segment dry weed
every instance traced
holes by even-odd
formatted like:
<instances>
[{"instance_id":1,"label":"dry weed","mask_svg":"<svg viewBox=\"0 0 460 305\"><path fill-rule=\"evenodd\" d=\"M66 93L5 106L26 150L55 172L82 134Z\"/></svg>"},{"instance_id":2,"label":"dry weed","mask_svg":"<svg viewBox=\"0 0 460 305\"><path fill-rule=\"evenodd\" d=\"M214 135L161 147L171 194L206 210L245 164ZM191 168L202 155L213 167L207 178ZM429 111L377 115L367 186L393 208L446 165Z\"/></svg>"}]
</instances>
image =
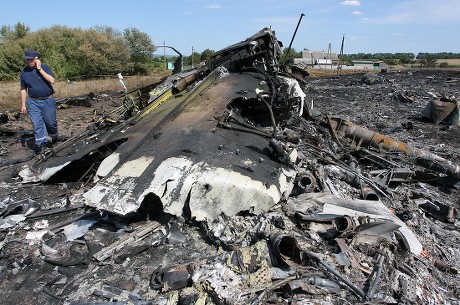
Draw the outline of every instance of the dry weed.
<instances>
[{"instance_id":1,"label":"dry weed","mask_svg":"<svg viewBox=\"0 0 460 305\"><path fill-rule=\"evenodd\" d=\"M56 92L55 97L58 98L62 98L87 94L91 92L96 93L111 91L120 91L125 90L117 77L111 78L76 81L57 81L54 86ZM0 82L0 111L16 109L20 109L20 97L19 93L20 89L19 80L16 82ZM140 87L158 82L165 74L158 74L151 76L137 76L125 77L123 80L128 90L131 90Z\"/></svg>"}]
</instances>

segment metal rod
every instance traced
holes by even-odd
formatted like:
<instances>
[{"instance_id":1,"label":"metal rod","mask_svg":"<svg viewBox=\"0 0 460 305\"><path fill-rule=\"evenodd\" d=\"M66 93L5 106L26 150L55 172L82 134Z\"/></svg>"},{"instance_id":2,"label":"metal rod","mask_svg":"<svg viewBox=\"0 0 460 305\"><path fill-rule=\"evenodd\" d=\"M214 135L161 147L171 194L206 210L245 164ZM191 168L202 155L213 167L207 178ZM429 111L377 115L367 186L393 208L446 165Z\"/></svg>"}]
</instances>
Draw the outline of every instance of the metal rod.
<instances>
[{"instance_id":1,"label":"metal rod","mask_svg":"<svg viewBox=\"0 0 460 305\"><path fill-rule=\"evenodd\" d=\"M377 266L375 278L374 282L372 286L368 292L368 297L371 298L374 296L375 292L380 281L380 279L382 272L383 263L385 258L383 255L379 254L379 256L377 260Z\"/></svg>"},{"instance_id":2,"label":"metal rod","mask_svg":"<svg viewBox=\"0 0 460 305\"><path fill-rule=\"evenodd\" d=\"M343 56L344 40L345 34L343 34L343 38L342 39L340 53L339 64L337 68L337 72L339 75L340 70L342 70L343 60Z\"/></svg>"},{"instance_id":3,"label":"metal rod","mask_svg":"<svg viewBox=\"0 0 460 305\"><path fill-rule=\"evenodd\" d=\"M291 49L292 44L293 42L298 29L301 21L303 17L304 16L306 16L302 13L300 16L299 20L293 35L287 51L285 54L283 61L283 63L286 59Z\"/></svg>"},{"instance_id":4,"label":"metal rod","mask_svg":"<svg viewBox=\"0 0 460 305\"><path fill-rule=\"evenodd\" d=\"M366 299L364 292L353 284L330 265L319 257L319 256L312 252L304 249L303 252L309 256L315 259L316 259L316 261L339 279L354 292L360 297L363 299Z\"/></svg>"},{"instance_id":5,"label":"metal rod","mask_svg":"<svg viewBox=\"0 0 460 305\"><path fill-rule=\"evenodd\" d=\"M268 293L282 286L290 281L297 279L297 276L291 276L284 279L280 280L279 280L274 283L269 287L264 290L257 298L255 298L251 304L251 305L255 305L260 303Z\"/></svg>"}]
</instances>

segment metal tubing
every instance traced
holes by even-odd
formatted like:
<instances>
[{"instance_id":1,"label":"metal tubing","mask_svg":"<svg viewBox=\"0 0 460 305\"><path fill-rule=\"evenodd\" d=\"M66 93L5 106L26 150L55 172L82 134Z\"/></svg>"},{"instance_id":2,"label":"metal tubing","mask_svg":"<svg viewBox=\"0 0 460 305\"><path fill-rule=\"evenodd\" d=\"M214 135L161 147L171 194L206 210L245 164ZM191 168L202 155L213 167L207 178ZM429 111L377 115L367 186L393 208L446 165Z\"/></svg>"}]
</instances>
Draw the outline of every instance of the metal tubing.
<instances>
[{"instance_id":1,"label":"metal tubing","mask_svg":"<svg viewBox=\"0 0 460 305\"><path fill-rule=\"evenodd\" d=\"M200 76L204 75L204 71L202 71L200 70L195 73L185 77L182 77L174 84L172 93L175 94L179 93L184 90L187 86L197 80Z\"/></svg>"},{"instance_id":2,"label":"metal tubing","mask_svg":"<svg viewBox=\"0 0 460 305\"><path fill-rule=\"evenodd\" d=\"M379 197L377 193L370 189L365 189L363 192L362 196L364 200L374 201L378 201L379 199Z\"/></svg>"},{"instance_id":3,"label":"metal tubing","mask_svg":"<svg viewBox=\"0 0 460 305\"><path fill-rule=\"evenodd\" d=\"M414 147L406 143L396 140L392 138L372 131L350 122L337 119L331 119L330 123L332 128L339 133L354 140L361 146L370 146L384 149L388 151L394 151L401 152L407 155L409 158L414 159L415 163L430 170L432 170L443 173L455 178L460 179L460 166L453 163L433 153L420 149Z\"/></svg>"},{"instance_id":4,"label":"metal tubing","mask_svg":"<svg viewBox=\"0 0 460 305\"><path fill-rule=\"evenodd\" d=\"M350 216L344 215L345 216L338 217L333 220L333 223L337 231L341 233L346 232L352 230L354 230L356 226L353 220Z\"/></svg>"},{"instance_id":5,"label":"metal tubing","mask_svg":"<svg viewBox=\"0 0 460 305\"><path fill-rule=\"evenodd\" d=\"M315 180L313 176L309 174L305 174L301 176L298 181L297 184L303 191L307 192L311 192L314 187L314 184Z\"/></svg>"},{"instance_id":6,"label":"metal tubing","mask_svg":"<svg viewBox=\"0 0 460 305\"><path fill-rule=\"evenodd\" d=\"M273 132L272 137L275 137L276 133L276 127L277 125L274 116L273 111L270 105L262 96L258 95L259 99L266 105L267 109L269 112L273 128Z\"/></svg>"}]
</instances>

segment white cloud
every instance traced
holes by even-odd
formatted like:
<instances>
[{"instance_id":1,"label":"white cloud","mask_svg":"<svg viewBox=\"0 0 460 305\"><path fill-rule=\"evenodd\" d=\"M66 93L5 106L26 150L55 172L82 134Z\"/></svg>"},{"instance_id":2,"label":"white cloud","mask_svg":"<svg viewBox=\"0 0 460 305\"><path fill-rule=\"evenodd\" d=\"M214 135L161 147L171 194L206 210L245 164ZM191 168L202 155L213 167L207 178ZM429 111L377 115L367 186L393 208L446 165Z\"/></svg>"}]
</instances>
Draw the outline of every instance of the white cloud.
<instances>
[{"instance_id":1,"label":"white cloud","mask_svg":"<svg viewBox=\"0 0 460 305\"><path fill-rule=\"evenodd\" d=\"M211 4L204 7L207 9L219 9L221 8L220 5L216 4Z\"/></svg>"},{"instance_id":2,"label":"white cloud","mask_svg":"<svg viewBox=\"0 0 460 305\"><path fill-rule=\"evenodd\" d=\"M352 6L359 6L361 5L360 1L356 0L345 0L340 3L341 5Z\"/></svg>"},{"instance_id":3,"label":"white cloud","mask_svg":"<svg viewBox=\"0 0 460 305\"><path fill-rule=\"evenodd\" d=\"M364 13L360 11L354 11L350 14L357 15L361 15Z\"/></svg>"}]
</instances>

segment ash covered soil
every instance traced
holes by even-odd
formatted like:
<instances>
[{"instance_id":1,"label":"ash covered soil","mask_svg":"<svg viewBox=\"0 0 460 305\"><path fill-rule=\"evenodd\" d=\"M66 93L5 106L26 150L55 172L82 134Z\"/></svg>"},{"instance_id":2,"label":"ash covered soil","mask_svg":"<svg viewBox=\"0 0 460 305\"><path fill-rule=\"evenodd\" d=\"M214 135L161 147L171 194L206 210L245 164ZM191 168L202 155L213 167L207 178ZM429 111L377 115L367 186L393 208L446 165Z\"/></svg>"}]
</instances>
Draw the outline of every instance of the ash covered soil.
<instances>
[{"instance_id":1,"label":"ash covered soil","mask_svg":"<svg viewBox=\"0 0 460 305\"><path fill-rule=\"evenodd\" d=\"M458 150L460 144L459 139L459 126L436 125L422 118L421 112L433 97L430 93L434 93L438 96L448 96L453 95L458 99L460 91L460 70L415 70L413 71L395 72L378 74L381 83L370 85L363 84L361 75L342 75L338 77L322 77L310 80L307 95L307 99L313 100L313 105L324 113L329 113L333 115L340 115L354 123L365 127L373 131L388 135L398 140L410 143L417 147L426 149L436 152L442 151L442 146L450 146L446 150L446 156L458 162L458 154L452 153ZM397 99L399 93L416 96L413 102L402 102ZM409 122L413 124L413 130L402 127Z\"/></svg>"},{"instance_id":2,"label":"ash covered soil","mask_svg":"<svg viewBox=\"0 0 460 305\"><path fill-rule=\"evenodd\" d=\"M282 289L268 285L243 291L240 303L222 299L214 286L217 280L209 275L208 285L196 286L175 290L159 284L152 275L162 267L197 262L204 266L213 264L211 258L250 244L242 242L258 223L265 221L274 229L297 236L302 245L308 244L309 250L323 255L344 275L367 292L373 284L366 279L375 274L337 265L331 253L341 252L333 244L334 237L298 222L287 216L282 202L266 215L243 215L220 221L228 228L218 237L207 228L188 219L174 219L160 212L122 217L111 215L98 216L97 223L81 238L69 242L59 228L67 221L77 219L85 213L91 214L87 218L95 217L91 209L78 206L79 202L69 202L91 186L81 181L69 183L46 184L22 183L18 173L25 166L33 166L37 159L28 147L33 136L30 122L12 115L9 120L0 125L1 186L0 195L4 209L10 203L32 198L42 211L63 208L63 212L41 217L30 217L9 228L0 230L0 304L80 304L115 301L138 304L184 304L243 304L247 303L304 304L308 301L317 304L360 304L366 302L343 284L337 289ZM458 208L460 204L460 192L457 181L446 181L434 174L425 179L403 181L392 187L391 200L382 198L383 203L399 215L406 215L405 224L416 234L423 246L423 255L413 256L401 253L395 247L379 252L376 245L357 245L353 251L364 270L374 270L376 253L385 256L376 293L381 295L375 303L440 304L460 304L458 287L460 263ZM374 131L431 152L460 165L460 126L437 125L421 118L421 112L434 95L460 97L460 70L411 70L378 74L380 81L371 85L363 83L361 74L306 78L306 101L315 111L338 116ZM95 118L118 107L118 92L94 96L86 106L72 106L58 109L58 121L60 132L64 139L83 131ZM186 242L171 242L154 234L148 236L138 250L100 262L93 260L93 254L117 240L143 226L149 220L156 220L171 232L172 223L179 227L182 233L176 239L186 238ZM313 122L305 122L299 126L290 127L300 133L302 142L317 145L332 141L328 130ZM415 204L415 199L425 199L449 208L452 214L445 219L423 210ZM338 189L352 198L359 198L360 192L338 179L332 179ZM419 170L408 158L396 158L398 164ZM399 92L414 97L410 102L397 99ZM38 237L31 234L44 229L54 232ZM201 303L203 290L209 294L206 303ZM315 274L328 278L334 277L317 270ZM369 164L362 163L361 170L365 173ZM232 281L227 276L221 275L221 281ZM282 219L283 225L278 225L274 219ZM66 210L70 206L77 208Z\"/></svg>"}]
</instances>

